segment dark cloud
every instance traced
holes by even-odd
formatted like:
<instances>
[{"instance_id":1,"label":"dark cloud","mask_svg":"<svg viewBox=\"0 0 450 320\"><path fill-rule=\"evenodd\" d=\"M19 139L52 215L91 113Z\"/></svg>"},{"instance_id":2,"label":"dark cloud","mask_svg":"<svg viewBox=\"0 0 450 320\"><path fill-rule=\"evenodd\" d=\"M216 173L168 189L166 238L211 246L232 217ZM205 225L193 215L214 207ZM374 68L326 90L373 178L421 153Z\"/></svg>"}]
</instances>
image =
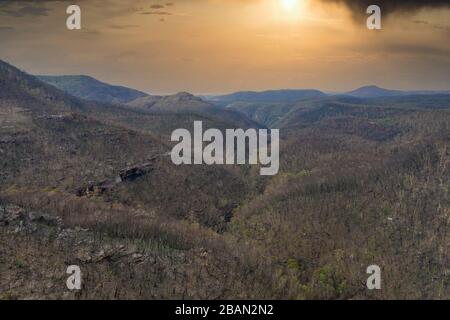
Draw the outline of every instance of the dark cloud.
<instances>
[{"instance_id":1,"label":"dark cloud","mask_svg":"<svg viewBox=\"0 0 450 320\"><path fill-rule=\"evenodd\" d=\"M41 5L39 5L26 4L18 7L15 7L3 5L0 9L0 14L1 14L14 17L37 16L48 16L48 12L51 10L46 7Z\"/></svg>"},{"instance_id":2,"label":"dark cloud","mask_svg":"<svg viewBox=\"0 0 450 320\"><path fill-rule=\"evenodd\" d=\"M172 13L165 11L146 11L148 12L143 12L140 14L147 15L172 15Z\"/></svg>"},{"instance_id":3,"label":"dark cloud","mask_svg":"<svg viewBox=\"0 0 450 320\"><path fill-rule=\"evenodd\" d=\"M25 17L29 16L33 17L42 16L48 16L51 10L48 5L49 4L59 2L65 2L69 3L72 2L76 3L85 1L83 0L70 1L68 0L0 0L0 15L15 17Z\"/></svg>"},{"instance_id":4,"label":"dark cloud","mask_svg":"<svg viewBox=\"0 0 450 320\"><path fill-rule=\"evenodd\" d=\"M76 4L85 2L87 0L0 0L0 16L3 15L14 17L25 17L29 16L33 17L42 16L48 16L50 11L51 3L58 3Z\"/></svg>"},{"instance_id":5,"label":"dark cloud","mask_svg":"<svg viewBox=\"0 0 450 320\"><path fill-rule=\"evenodd\" d=\"M150 6L151 11L147 11L141 12L141 14L146 15L152 15L167 16L172 15L172 13L168 11L162 10L168 7L175 5L171 2L167 2L169 3L161 4L154 4ZM164 22L165 20L162 16L159 21Z\"/></svg>"},{"instance_id":6,"label":"dark cloud","mask_svg":"<svg viewBox=\"0 0 450 320\"><path fill-rule=\"evenodd\" d=\"M395 13L407 13L418 10L426 8L450 8L450 0L318 0L327 3L335 3L344 5L351 10L355 17L359 17L366 14L366 10L368 6L373 5L379 5L384 15Z\"/></svg>"}]
</instances>

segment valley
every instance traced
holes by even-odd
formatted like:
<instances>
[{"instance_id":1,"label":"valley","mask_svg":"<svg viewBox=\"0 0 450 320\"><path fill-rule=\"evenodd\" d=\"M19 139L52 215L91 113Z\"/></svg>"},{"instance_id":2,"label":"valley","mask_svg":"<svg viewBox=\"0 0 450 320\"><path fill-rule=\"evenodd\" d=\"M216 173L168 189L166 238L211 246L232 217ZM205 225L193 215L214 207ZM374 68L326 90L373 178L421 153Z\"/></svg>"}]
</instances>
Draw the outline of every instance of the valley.
<instances>
[{"instance_id":1,"label":"valley","mask_svg":"<svg viewBox=\"0 0 450 320\"><path fill-rule=\"evenodd\" d=\"M370 88L348 94L329 95L317 90L276 91L261 93L239 93L223 96L201 98L188 93L165 96L154 96L126 88L97 83L93 78L36 78L0 60L0 275L0 299L434 299L450 299L450 96L444 92L402 94ZM260 176L260 165L175 166L170 159L171 133L178 128L192 129L195 121L202 121L203 129L280 129L280 162L278 175ZM65 286L67 265L79 265L84 275L82 291L68 291ZM383 290L370 291L365 287L366 267L375 264L382 268Z\"/></svg>"}]
</instances>

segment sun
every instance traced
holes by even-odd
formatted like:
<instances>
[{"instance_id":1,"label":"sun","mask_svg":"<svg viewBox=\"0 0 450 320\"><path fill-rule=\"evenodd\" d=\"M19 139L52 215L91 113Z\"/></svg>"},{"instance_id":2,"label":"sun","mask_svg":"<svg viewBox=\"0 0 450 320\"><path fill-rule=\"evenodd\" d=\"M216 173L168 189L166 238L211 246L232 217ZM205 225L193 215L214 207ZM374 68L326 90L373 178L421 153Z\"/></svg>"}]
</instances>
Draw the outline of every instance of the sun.
<instances>
[{"instance_id":1,"label":"sun","mask_svg":"<svg viewBox=\"0 0 450 320\"><path fill-rule=\"evenodd\" d=\"M299 0L280 0L281 2L282 7L287 11L291 11L295 9L298 6Z\"/></svg>"},{"instance_id":2,"label":"sun","mask_svg":"<svg viewBox=\"0 0 450 320\"><path fill-rule=\"evenodd\" d=\"M277 0L275 1L270 1L274 4L277 4L279 10L275 10L277 16L280 21L289 22L289 23L294 22L296 23L303 20L308 10L308 0Z\"/></svg>"}]
</instances>

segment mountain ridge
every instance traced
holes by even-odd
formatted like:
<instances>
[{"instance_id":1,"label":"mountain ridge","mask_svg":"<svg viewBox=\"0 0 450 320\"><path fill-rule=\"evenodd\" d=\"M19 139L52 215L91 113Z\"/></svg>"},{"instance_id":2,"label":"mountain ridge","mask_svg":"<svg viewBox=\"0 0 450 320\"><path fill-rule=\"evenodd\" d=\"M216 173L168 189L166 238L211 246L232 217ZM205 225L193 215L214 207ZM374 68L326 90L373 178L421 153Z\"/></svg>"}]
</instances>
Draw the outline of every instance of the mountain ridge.
<instances>
[{"instance_id":1,"label":"mountain ridge","mask_svg":"<svg viewBox=\"0 0 450 320\"><path fill-rule=\"evenodd\" d=\"M169 95L152 95L135 89L130 87L110 84L99 80L94 77L80 74L82 75L37 75L36 78L65 92L73 96L86 100L107 103L124 104L136 107L144 107L148 108L157 103L160 99L167 100L166 97L175 97L167 99L174 99L178 96L193 97L199 98L204 101L223 106L236 102L255 103L289 103L311 99L317 99L335 96L350 96L356 98L374 98L419 95L450 94L450 90L398 90L381 87L377 85L365 85L350 91L342 92L326 92L316 89L278 89L259 91L238 91L226 94L212 95L197 95L186 92L181 92Z\"/></svg>"},{"instance_id":2,"label":"mountain ridge","mask_svg":"<svg viewBox=\"0 0 450 320\"><path fill-rule=\"evenodd\" d=\"M390 97L399 96L418 95L422 95L445 94L450 94L450 91L442 90L413 90L409 91L388 89L374 85L366 85L368 86L363 86L351 91L344 93L344 95L347 95L360 98L367 98Z\"/></svg>"},{"instance_id":3,"label":"mountain ridge","mask_svg":"<svg viewBox=\"0 0 450 320\"><path fill-rule=\"evenodd\" d=\"M122 86L109 84L98 80L93 77L86 75L70 75L56 76L40 75L36 77L40 80L54 86L63 91L67 92L76 97L97 102L116 103L126 103L141 97L149 96L148 94L134 89Z\"/></svg>"},{"instance_id":4,"label":"mountain ridge","mask_svg":"<svg viewBox=\"0 0 450 320\"><path fill-rule=\"evenodd\" d=\"M215 102L227 103L235 101L248 102L291 102L304 99L326 97L326 94L321 91L313 89L281 89L279 90L255 91L240 91L224 95L212 96L206 98L209 100Z\"/></svg>"}]
</instances>

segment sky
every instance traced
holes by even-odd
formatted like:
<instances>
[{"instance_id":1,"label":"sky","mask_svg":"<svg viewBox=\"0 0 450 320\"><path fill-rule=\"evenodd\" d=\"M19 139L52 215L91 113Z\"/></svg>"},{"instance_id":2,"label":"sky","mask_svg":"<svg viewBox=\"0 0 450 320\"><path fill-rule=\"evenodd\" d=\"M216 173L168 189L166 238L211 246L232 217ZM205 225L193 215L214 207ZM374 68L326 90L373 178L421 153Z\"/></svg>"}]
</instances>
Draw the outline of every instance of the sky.
<instances>
[{"instance_id":1,"label":"sky","mask_svg":"<svg viewBox=\"0 0 450 320\"><path fill-rule=\"evenodd\" d=\"M24 1L0 0L0 58L32 74L50 75L85 74L106 82L131 87L153 94L167 94L185 91L197 94L217 94L244 90L293 89L318 89L328 92L343 92L365 85L376 85L393 89L414 90L450 90L450 0L422 1L350 0L138 0ZM365 9L370 4L379 4L382 10L382 30L367 30ZM66 27L66 7L72 3L81 6L82 29L69 31Z\"/></svg>"}]
</instances>

